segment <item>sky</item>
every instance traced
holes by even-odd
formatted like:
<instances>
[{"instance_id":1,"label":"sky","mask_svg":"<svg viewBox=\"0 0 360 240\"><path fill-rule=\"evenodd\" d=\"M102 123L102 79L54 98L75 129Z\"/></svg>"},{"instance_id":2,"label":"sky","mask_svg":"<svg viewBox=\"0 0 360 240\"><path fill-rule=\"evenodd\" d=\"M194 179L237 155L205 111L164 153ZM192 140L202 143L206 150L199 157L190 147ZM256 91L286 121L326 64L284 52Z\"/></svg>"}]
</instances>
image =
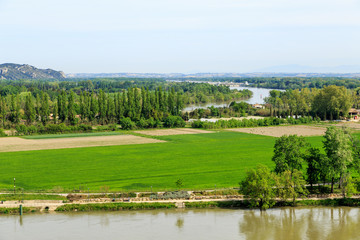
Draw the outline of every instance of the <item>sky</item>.
<instances>
[{"instance_id":1,"label":"sky","mask_svg":"<svg viewBox=\"0 0 360 240\"><path fill-rule=\"evenodd\" d=\"M10 63L28 64L43 68L50 68L70 73L107 73L126 72L147 73L242 72L254 72L274 66L299 65L328 68L345 65L360 66L360 0L180 0L47 0L0 0L0 63Z\"/></svg>"}]
</instances>

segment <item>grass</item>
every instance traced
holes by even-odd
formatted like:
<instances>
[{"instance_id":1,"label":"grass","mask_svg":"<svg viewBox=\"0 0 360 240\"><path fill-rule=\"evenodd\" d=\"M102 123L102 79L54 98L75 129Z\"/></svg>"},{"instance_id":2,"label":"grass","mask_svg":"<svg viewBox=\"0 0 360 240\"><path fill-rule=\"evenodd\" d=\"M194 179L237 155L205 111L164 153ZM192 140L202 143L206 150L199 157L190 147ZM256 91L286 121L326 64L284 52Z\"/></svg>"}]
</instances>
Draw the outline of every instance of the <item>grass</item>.
<instances>
[{"instance_id":1,"label":"grass","mask_svg":"<svg viewBox=\"0 0 360 240\"><path fill-rule=\"evenodd\" d=\"M66 138L83 137L87 137L102 136L121 135L125 134L123 133L125 132L95 132L91 133L79 133L61 134L56 134L40 135L24 136L21 138L28 139L45 139L62 138Z\"/></svg>"},{"instance_id":2,"label":"grass","mask_svg":"<svg viewBox=\"0 0 360 240\"><path fill-rule=\"evenodd\" d=\"M83 212L90 211L111 211L130 210L134 210L155 209L164 209L175 208L175 204L173 203L161 203L156 202L152 203L106 203L84 204L69 204L61 206L56 209L56 211L60 212L79 211Z\"/></svg>"},{"instance_id":3,"label":"grass","mask_svg":"<svg viewBox=\"0 0 360 240\"><path fill-rule=\"evenodd\" d=\"M8 201L31 200L67 200L67 198L63 196L57 195L36 194L24 194L18 193L20 194L0 194L0 201Z\"/></svg>"},{"instance_id":4,"label":"grass","mask_svg":"<svg viewBox=\"0 0 360 240\"><path fill-rule=\"evenodd\" d=\"M16 177L16 186L27 191L45 191L50 190L57 186L66 192L81 188L86 192L105 191L150 191L152 185L153 191L160 190L172 190L177 189L175 183L177 179L183 179L183 189L196 190L213 189L215 185L218 189L223 188L238 187L238 182L244 177L246 170L252 168L261 163L272 168L274 164L271 160L275 138L271 137L242 133L228 132L218 132L209 134L179 135L156 137L169 142L139 145L130 145L50 150L15 152L1 153L0 158L0 189L11 189L13 185L13 178ZM308 140L315 146L321 147L321 137L309 137Z\"/></svg>"}]
</instances>

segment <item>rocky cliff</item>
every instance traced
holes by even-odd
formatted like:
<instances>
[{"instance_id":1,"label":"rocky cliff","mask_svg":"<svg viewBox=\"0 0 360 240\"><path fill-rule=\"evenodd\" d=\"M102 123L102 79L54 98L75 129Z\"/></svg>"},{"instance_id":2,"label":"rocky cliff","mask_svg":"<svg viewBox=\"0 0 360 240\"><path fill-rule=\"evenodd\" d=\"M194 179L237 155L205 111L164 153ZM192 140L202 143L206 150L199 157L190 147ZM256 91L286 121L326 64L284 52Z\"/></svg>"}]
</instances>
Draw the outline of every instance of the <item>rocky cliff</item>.
<instances>
[{"instance_id":1,"label":"rocky cliff","mask_svg":"<svg viewBox=\"0 0 360 240\"><path fill-rule=\"evenodd\" d=\"M39 69L32 66L26 64L22 65L18 64L6 63L4 64L0 64L0 79L14 80L23 79L62 79L66 78L65 74L63 72L50 69Z\"/></svg>"}]
</instances>

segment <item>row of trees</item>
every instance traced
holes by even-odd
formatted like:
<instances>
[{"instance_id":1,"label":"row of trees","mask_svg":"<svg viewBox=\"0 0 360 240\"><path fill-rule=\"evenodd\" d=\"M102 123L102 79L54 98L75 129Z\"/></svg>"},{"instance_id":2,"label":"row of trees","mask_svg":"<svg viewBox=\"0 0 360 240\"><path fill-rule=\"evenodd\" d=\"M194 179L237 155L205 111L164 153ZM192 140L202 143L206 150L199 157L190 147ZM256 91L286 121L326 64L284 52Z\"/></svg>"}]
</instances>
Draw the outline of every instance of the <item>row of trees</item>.
<instances>
[{"instance_id":1,"label":"row of trees","mask_svg":"<svg viewBox=\"0 0 360 240\"><path fill-rule=\"evenodd\" d=\"M277 139L274 148L274 154L272 158L275 164L274 172L265 166L260 166L247 172L246 178L240 184L243 193L250 197L254 205L264 209L272 206L276 197L285 200L292 199L294 204L297 197L306 195L308 193L305 187L306 182L313 187L313 184L331 182L331 193L334 193L334 183L339 182L339 188L345 197L347 193L351 193L354 189L350 172L351 169L359 170L359 152L360 147L358 139L350 135L348 130L334 127L329 127L324 135L323 146L324 153L318 148L311 147L304 138L296 135L284 136ZM303 172L305 164L306 168L305 175Z\"/></svg>"},{"instance_id":2,"label":"row of trees","mask_svg":"<svg viewBox=\"0 0 360 240\"><path fill-rule=\"evenodd\" d=\"M182 95L173 89L165 91L160 87L154 91L150 91L146 89L131 88L115 94L107 94L101 89L98 94L92 92L84 91L77 94L72 91L69 92L61 91L57 98L51 101L49 96L46 92L42 91L34 97L32 93L27 93L15 95L9 95L5 97L0 97L0 116L3 127L19 124L23 119L28 126L40 121L44 125L50 123L66 123L74 125L80 121L81 123L104 124L119 123L122 118L129 118L133 121L138 121L143 118L148 119L162 120L170 115L179 116L184 105Z\"/></svg>"},{"instance_id":3,"label":"row of trees","mask_svg":"<svg viewBox=\"0 0 360 240\"><path fill-rule=\"evenodd\" d=\"M62 90L69 92L72 91L78 95L82 92L91 92L99 95L101 89L105 93L115 94L131 88L147 89L150 91L154 91L160 87L167 91L174 89L176 93L180 93L183 97L184 104L203 103L221 101L229 101L235 99L247 98L251 96L252 92L248 90L239 91L235 90L230 90L229 86L218 86L205 83L177 82L166 81L162 79L147 79L125 78L111 78L109 79L92 79L88 80L72 79L64 81L52 80L16 80L12 81L6 80L0 80L0 95L2 96L15 95L30 92L35 96L43 92L47 93L52 101L60 95Z\"/></svg>"},{"instance_id":4,"label":"row of trees","mask_svg":"<svg viewBox=\"0 0 360 240\"><path fill-rule=\"evenodd\" d=\"M344 87L341 87L332 85L325 87L322 89L310 89L306 88L299 90L288 90L284 91L272 90L269 97L265 99L266 103L271 107L271 116L285 117L295 115L296 118L298 115L305 116L319 117L323 120L333 120L348 116L349 109L354 105L358 105L360 101L359 95L357 91L351 92Z\"/></svg>"}]
</instances>

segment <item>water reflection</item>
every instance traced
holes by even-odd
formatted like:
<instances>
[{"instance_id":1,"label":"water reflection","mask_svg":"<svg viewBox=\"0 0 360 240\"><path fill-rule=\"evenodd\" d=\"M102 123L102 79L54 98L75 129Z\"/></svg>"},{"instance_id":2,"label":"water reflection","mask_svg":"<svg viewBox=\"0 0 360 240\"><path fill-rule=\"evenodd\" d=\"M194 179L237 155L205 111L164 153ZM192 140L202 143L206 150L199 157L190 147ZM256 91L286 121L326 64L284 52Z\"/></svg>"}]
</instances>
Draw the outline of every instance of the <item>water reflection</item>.
<instances>
[{"instance_id":1,"label":"water reflection","mask_svg":"<svg viewBox=\"0 0 360 240\"><path fill-rule=\"evenodd\" d=\"M158 210L111 212L27 214L22 217L9 215L0 216L0 240L15 239L35 239L39 240L58 239L75 239L79 240L100 239L169 239L174 240L181 239L259 239L263 240L276 239L290 239L294 240L301 239L359 239L360 215L360 208L348 208L344 207L338 208L306 208L289 208L273 209L263 212L256 210L203 209L195 210Z\"/></svg>"},{"instance_id":2,"label":"water reflection","mask_svg":"<svg viewBox=\"0 0 360 240\"><path fill-rule=\"evenodd\" d=\"M184 224L184 219L182 218L178 218L175 225L177 226L175 227L179 227L177 228L182 229Z\"/></svg>"},{"instance_id":3,"label":"water reflection","mask_svg":"<svg viewBox=\"0 0 360 240\"><path fill-rule=\"evenodd\" d=\"M270 91L274 89L257 88L249 87L232 87L229 89L235 89L239 90L248 89L253 92L253 96L251 98L244 100L240 100L236 101L239 102L243 101L246 102L250 104L261 104L265 103L264 99L270 95ZM184 108L184 111L192 111L198 108L203 108L205 109L211 106L218 107L227 107L232 102L230 101L226 101L228 102L223 101L225 102L216 102L201 104L202 103L195 104L191 104ZM284 90L280 90L278 91L282 91Z\"/></svg>"},{"instance_id":4,"label":"water reflection","mask_svg":"<svg viewBox=\"0 0 360 240\"><path fill-rule=\"evenodd\" d=\"M239 227L240 233L245 235L247 239L260 239L264 240L269 239L326 239L359 239L359 234L357 230L360 226L360 220L359 209L341 207L343 208L308 208L302 209L296 208L274 209L263 212L250 210L244 212L242 219L239 222Z\"/></svg>"}]
</instances>

